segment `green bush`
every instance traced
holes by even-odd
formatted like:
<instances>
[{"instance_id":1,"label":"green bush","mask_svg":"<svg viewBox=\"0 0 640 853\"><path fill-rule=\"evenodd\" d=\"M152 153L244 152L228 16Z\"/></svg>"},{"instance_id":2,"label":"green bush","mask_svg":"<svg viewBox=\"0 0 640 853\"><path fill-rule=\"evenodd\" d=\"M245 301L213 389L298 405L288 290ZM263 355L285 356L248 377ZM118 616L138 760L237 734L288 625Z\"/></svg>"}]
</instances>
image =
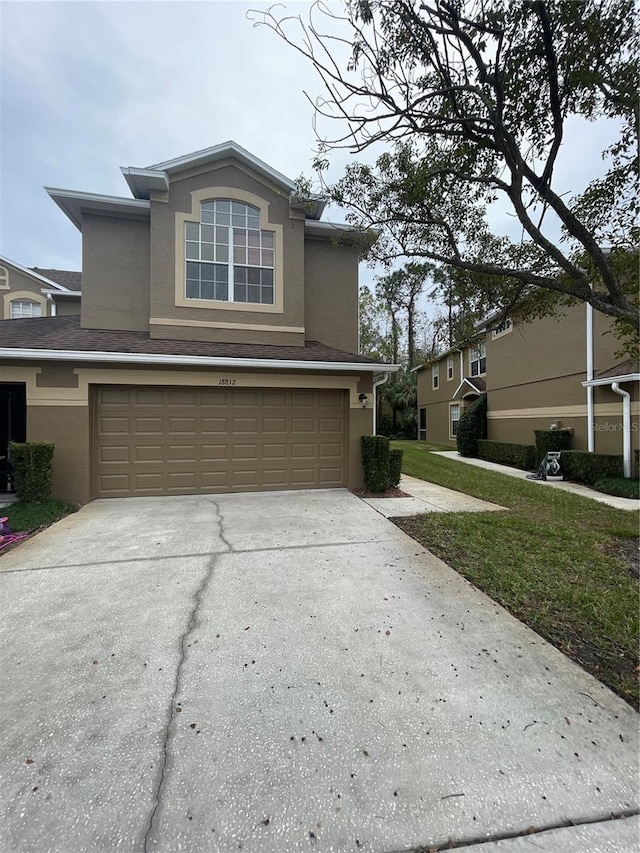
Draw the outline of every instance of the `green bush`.
<instances>
[{"instance_id":1,"label":"green bush","mask_svg":"<svg viewBox=\"0 0 640 853\"><path fill-rule=\"evenodd\" d=\"M524 470L530 470L535 468L535 447L531 445L522 445L504 442L500 442L484 440L478 440L478 457L485 460L520 468Z\"/></svg>"},{"instance_id":2,"label":"green bush","mask_svg":"<svg viewBox=\"0 0 640 853\"><path fill-rule=\"evenodd\" d=\"M478 455L478 440L486 439L487 429L487 395L482 393L463 413L459 421L456 439L458 452L462 457L474 457Z\"/></svg>"},{"instance_id":3,"label":"green bush","mask_svg":"<svg viewBox=\"0 0 640 853\"><path fill-rule=\"evenodd\" d=\"M403 456L403 451L399 449L393 449L389 451L389 484L393 487L398 487L400 482Z\"/></svg>"},{"instance_id":4,"label":"green bush","mask_svg":"<svg viewBox=\"0 0 640 853\"><path fill-rule=\"evenodd\" d=\"M622 456L591 453L587 451L573 450L562 451L561 462L563 474L565 479L592 485L598 480L623 477L623 463Z\"/></svg>"},{"instance_id":5,"label":"green bush","mask_svg":"<svg viewBox=\"0 0 640 853\"><path fill-rule=\"evenodd\" d=\"M51 496L52 480L52 463L54 452L54 444L42 442L19 443L10 442L9 447L9 453L14 472L15 495L21 500L27 502L36 502L48 500Z\"/></svg>"},{"instance_id":6,"label":"green bush","mask_svg":"<svg viewBox=\"0 0 640 853\"><path fill-rule=\"evenodd\" d=\"M389 487L389 438L382 436L361 436L361 452L364 471L364 480L366 488L372 492L383 492Z\"/></svg>"},{"instance_id":7,"label":"green bush","mask_svg":"<svg viewBox=\"0 0 640 853\"><path fill-rule=\"evenodd\" d=\"M547 452L553 452L571 450L572 436L571 431L564 429L559 430L535 430L536 461L536 465L539 465Z\"/></svg>"},{"instance_id":8,"label":"green bush","mask_svg":"<svg viewBox=\"0 0 640 853\"><path fill-rule=\"evenodd\" d=\"M640 499L640 482L636 480L621 478L604 478L595 481L594 485L594 489L607 494L625 498Z\"/></svg>"}]
</instances>

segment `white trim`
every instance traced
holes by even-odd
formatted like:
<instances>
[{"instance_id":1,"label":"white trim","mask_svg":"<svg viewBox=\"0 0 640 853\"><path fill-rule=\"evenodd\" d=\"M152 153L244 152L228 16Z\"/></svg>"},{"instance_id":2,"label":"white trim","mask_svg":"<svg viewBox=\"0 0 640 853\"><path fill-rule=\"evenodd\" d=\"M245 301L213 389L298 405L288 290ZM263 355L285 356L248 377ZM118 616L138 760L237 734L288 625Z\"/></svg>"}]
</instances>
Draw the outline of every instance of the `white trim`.
<instances>
[{"instance_id":1,"label":"white trim","mask_svg":"<svg viewBox=\"0 0 640 853\"><path fill-rule=\"evenodd\" d=\"M151 191L167 192L169 189L169 183L166 173L162 171L147 169L141 169L133 167L121 167L121 171L134 197L138 199L149 199Z\"/></svg>"},{"instance_id":2,"label":"white trim","mask_svg":"<svg viewBox=\"0 0 640 853\"><path fill-rule=\"evenodd\" d=\"M586 381L591 382L594 377L594 370L593 323L593 308L591 304L587 302L586 307ZM595 449L595 436L593 411L594 401L593 385L588 385L586 391L588 442L588 451L592 453Z\"/></svg>"},{"instance_id":3,"label":"white trim","mask_svg":"<svg viewBox=\"0 0 640 853\"><path fill-rule=\"evenodd\" d=\"M454 354L449 354L446 358L446 381L453 381L455 372L454 358ZM449 376L449 363L451 363L451 376Z\"/></svg>"},{"instance_id":4,"label":"white trim","mask_svg":"<svg viewBox=\"0 0 640 853\"><path fill-rule=\"evenodd\" d=\"M55 188L45 187L46 192L78 229L82 231L82 214L84 210L104 215L125 214L135 213L146 218L150 218L151 202L147 200L131 199Z\"/></svg>"},{"instance_id":5,"label":"white trim","mask_svg":"<svg viewBox=\"0 0 640 853\"><path fill-rule=\"evenodd\" d=\"M486 393L475 386L470 379L465 377L462 380L459 385L454 392L451 399L454 399L465 384L465 383L469 385L472 389L474 391L479 394Z\"/></svg>"},{"instance_id":6,"label":"white trim","mask_svg":"<svg viewBox=\"0 0 640 853\"><path fill-rule=\"evenodd\" d=\"M137 170L154 172L161 171L178 171L215 161L227 157L236 158L260 173L272 179L276 183L290 191L295 190L295 183L290 179L267 164L233 141L229 140L218 145L191 153L174 159L151 165L144 170Z\"/></svg>"},{"instance_id":7,"label":"white trim","mask_svg":"<svg viewBox=\"0 0 640 853\"><path fill-rule=\"evenodd\" d=\"M372 383L373 399L373 408L372 435L377 435L377 392L379 387L383 385L388 381L390 373L386 372L381 378L372 377L373 381Z\"/></svg>"},{"instance_id":8,"label":"white trim","mask_svg":"<svg viewBox=\"0 0 640 853\"><path fill-rule=\"evenodd\" d=\"M66 291L69 289L45 277L31 269L25 267L6 257L0 255L0 263L4 264L8 264L12 266L21 273L38 280L49 286L54 288L55 290Z\"/></svg>"},{"instance_id":9,"label":"white trim","mask_svg":"<svg viewBox=\"0 0 640 853\"><path fill-rule=\"evenodd\" d=\"M634 373L618 376L613 376L605 378L594 379L590 381L586 381L581 383L583 387L592 387L604 385L610 385L613 383L640 381L640 373Z\"/></svg>"},{"instance_id":10,"label":"white trim","mask_svg":"<svg viewBox=\"0 0 640 853\"><path fill-rule=\"evenodd\" d=\"M57 298L72 298L74 297L80 299L83 292L79 291L66 290L64 291L54 291L46 288L42 288L40 292L47 297L51 296L55 296Z\"/></svg>"},{"instance_id":11,"label":"white trim","mask_svg":"<svg viewBox=\"0 0 640 853\"><path fill-rule=\"evenodd\" d=\"M439 365L439 361L435 361L431 366L431 380L432 390L437 390L440 388Z\"/></svg>"},{"instance_id":12,"label":"white trim","mask_svg":"<svg viewBox=\"0 0 640 853\"><path fill-rule=\"evenodd\" d=\"M11 358L68 361L99 361L115 363L132 363L178 365L195 365L215 367L248 367L272 369L319 370L342 372L348 371L365 372L385 372L390 373L399 371L399 365L392 365L376 363L329 362L315 361L285 360L259 358L241 358L128 353L118 352L59 350L24 348L2 348L0 350L0 358Z\"/></svg>"},{"instance_id":13,"label":"white trim","mask_svg":"<svg viewBox=\"0 0 640 853\"><path fill-rule=\"evenodd\" d=\"M623 398L623 476L628 480L631 476L631 396L629 392L620 388L618 382L614 381L611 384L611 390Z\"/></svg>"},{"instance_id":14,"label":"white trim","mask_svg":"<svg viewBox=\"0 0 640 853\"><path fill-rule=\"evenodd\" d=\"M458 414L457 423L459 428L460 421L462 414L462 404L459 402L449 402L448 406L449 422L449 440L456 440L457 436L453 434L452 427L453 423L451 413L453 406L457 406L458 410Z\"/></svg>"}]
</instances>

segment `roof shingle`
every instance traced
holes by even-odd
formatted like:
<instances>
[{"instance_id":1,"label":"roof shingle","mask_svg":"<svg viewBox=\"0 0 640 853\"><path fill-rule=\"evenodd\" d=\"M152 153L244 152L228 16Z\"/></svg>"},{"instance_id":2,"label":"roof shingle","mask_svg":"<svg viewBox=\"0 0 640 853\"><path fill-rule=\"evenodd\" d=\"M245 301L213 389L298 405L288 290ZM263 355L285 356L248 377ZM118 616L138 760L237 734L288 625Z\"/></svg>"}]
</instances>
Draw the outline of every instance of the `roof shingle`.
<instances>
[{"instance_id":1,"label":"roof shingle","mask_svg":"<svg viewBox=\"0 0 640 853\"><path fill-rule=\"evenodd\" d=\"M31 267L33 271L70 290L80 292L81 290L81 281L82 273L78 271L51 269L46 269L35 267Z\"/></svg>"}]
</instances>

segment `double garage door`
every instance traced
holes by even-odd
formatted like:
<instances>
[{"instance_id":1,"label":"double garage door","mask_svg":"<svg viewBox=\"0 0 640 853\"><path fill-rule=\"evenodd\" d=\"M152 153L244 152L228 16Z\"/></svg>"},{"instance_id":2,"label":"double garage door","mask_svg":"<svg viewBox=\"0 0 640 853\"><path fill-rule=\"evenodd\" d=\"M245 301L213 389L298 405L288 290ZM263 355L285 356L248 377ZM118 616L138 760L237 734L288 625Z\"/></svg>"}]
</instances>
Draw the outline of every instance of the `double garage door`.
<instances>
[{"instance_id":1,"label":"double garage door","mask_svg":"<svg viewBox=\"0 0 640 853\"><path fill-rule=\"evenodd\" d=\"M339 487L345 484L346 458L347 394L340 390L287 390L273 389L141 387L102 386L95 389L94 428L94 490L97 497L145 496L278 489Z\"/></svg>"}]
</instances>

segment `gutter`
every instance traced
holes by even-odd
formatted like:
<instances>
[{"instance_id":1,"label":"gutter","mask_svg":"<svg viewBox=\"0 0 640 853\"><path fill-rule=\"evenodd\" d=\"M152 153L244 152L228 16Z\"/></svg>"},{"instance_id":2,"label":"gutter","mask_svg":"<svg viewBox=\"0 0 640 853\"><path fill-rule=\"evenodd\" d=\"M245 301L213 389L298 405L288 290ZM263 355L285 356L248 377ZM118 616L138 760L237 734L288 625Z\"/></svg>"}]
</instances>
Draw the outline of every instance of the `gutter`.
<instances>
[{"instance_id":1,"label":"gutter","mask_svg":"<svg viewBox=\"0 0 640 853\"><path fill-rule=\"evenodd\" d=\"M628 480L631 476L631 414L630 410L631 406L631 397L630 393L620 388L618 382L615 381L611 383L611 389L623 398L623 476Z\"/></svg>"},{"instance_id":2,"label":"gutter","mask_svg":"<svg viewBox=\"0 0 640 853\"><path fill-rule=\"evenodd\" d=\"M392 365L376 363L326 362L319 361L283 360L268 358L253 358L194 356L116 352L8 348L2 347L0 351L0 358L65 361L92 362L98 361L110 363L169 365L180 366L184 365L223 368L256 368L302 370L321 370L329 372L364 372L379 373L384 371L387 375L399 370L399 365Z\"/></svg>"}]
</instances>

